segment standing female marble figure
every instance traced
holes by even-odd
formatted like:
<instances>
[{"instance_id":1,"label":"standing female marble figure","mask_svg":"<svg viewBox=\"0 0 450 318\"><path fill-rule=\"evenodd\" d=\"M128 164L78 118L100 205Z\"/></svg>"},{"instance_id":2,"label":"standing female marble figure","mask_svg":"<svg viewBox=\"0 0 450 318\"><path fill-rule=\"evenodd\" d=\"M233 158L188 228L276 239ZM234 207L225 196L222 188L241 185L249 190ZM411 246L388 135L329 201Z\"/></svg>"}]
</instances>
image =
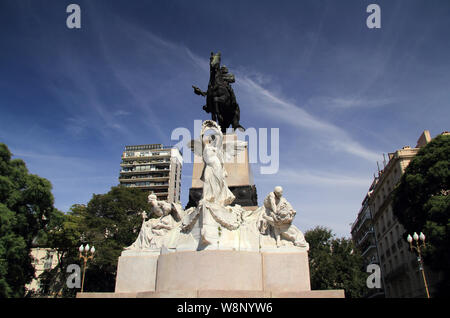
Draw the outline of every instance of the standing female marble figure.
<instances>
[{"instance_id":1,"label":"standing female marble figure","mask_svg":"<svg viewBox=\"0 0 450 318\"><path fill-rule=\"evenodd\" d=\"M204 146L203 153L203 160L205 164L201 179L204 182L202 199L214 203L224 206L231 204L234 201L235 197L229 189L225 180L227 173L224 166L222 143L223 136L220 130L213 129L217 134L202 137Z\"/></svg>"}]
</instances>

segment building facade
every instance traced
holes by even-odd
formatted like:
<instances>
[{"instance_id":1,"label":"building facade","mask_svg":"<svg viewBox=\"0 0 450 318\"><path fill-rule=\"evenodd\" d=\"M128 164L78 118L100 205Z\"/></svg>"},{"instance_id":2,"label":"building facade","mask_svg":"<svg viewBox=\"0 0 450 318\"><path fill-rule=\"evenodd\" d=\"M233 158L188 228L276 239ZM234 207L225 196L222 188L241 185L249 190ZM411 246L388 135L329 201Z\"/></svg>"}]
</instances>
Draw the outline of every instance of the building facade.
<instances>
[{"instance_id":1,"label":"building facade","mask_svg":"<svg viewBox=\"0 0 450 318\"><path fill-rule=\"evenodd\" d=\"M364 261L364 268L367 268L369 265L374 264L380 266L380 260L377 241L373 221L372 212L370 209L369 200L369 196L375 186L377 179L375 179L363 201L356 220L352 225L351 232L353 242L354 241L356 248L360 251ZM380 288L368 289L366 294L362 297L371 298L380 298L385 297L384 291L381 284Z\"/></svg>"},{"instance_id":2,"label":"building facade","mask_svg":"<svg viewBox=\"0 0 450 318\"><path fill-rule=\"evenodd\" d=\"M367 260L375 259L381 268L383 291L386 298L407 298L426 297L425 285L419 267L416 254L410 251L409 245L404 236L405 230L393 214L392 205L392 192L404 173L406 168L419 150L431 140L430 134L427 130L420 137L415 148L407 146L388 155L388 161L375 177L356 220L352 227L352 238L360 249ZM432 272L425 264L425 271L429 288L432 295L435 286L439 279L439 274ZM368 249L374 245L372 252Z\"/></svg>"},{"instance_id":3,"label":"building facade","mask_svg":"<svg viewBox=\"0 0 450 318\"><path fill-rule=\"evenodd\" d=\"M161 144L147 144L145 145L136 145L126 146L122 156L121 168L119 181L122 186L138 188L155 194L159 200L164 200L168 202L180 202L181 184L181 176L183 160L180 152L177 148L171 147L166 147Z\"/></svg>"},{"instance_id":4,"label":"building facade","mask_svg":"<svg viewBox=\"0 0 450 318\"><path fill-rule=\"evenodd\" d=\"M56 250L49 248L36 247L31 249L30 253L33 259L32 264L35 270L35 277L29 284L25 285L27 292L39 294L41 286L41 281L39 277L44 271L52 269L56 267L58 263L58 259L56 254Z\"/></svg>"}]
</instances>

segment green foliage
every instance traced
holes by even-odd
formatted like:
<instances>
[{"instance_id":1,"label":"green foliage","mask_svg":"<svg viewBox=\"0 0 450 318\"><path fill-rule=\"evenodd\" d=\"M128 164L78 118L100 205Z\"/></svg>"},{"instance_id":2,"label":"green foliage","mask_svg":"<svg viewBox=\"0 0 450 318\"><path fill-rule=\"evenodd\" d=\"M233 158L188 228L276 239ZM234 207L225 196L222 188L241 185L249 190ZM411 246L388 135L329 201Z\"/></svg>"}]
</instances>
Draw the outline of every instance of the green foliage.
<instances>
[{"instance_id":1,"label":"green foliage","mask_svg":"<svg viewBox=\"0 0 450 318\"><path fill-rule=\"evenodd\" d=\"M363 260L358 251L354 249L353 243L350 239L342 238L335 238L331 230L323 227L317 227L305 233L305 238L310 245L309 257L311 281L311 287L313 290L344 289L347 298L355 298L362 297L366 288L365 283L367 276L363 268Z\"/></svg>"},{"instance_id":2,"label":"green foliage","mask_svg":"<svg viewBox=\"0 0 450 318\"><path fill-rule=\"evenodd\" d=\"M141 212L145 210L149 210L146 193L138 189L128 188L119 186L117 187L112 187L108 193L100 195L94 195L87 206L86 213L86 242L96 247L96 255L86 272L86 278L85 291L114 291L117 266L117 262L120 255L124 248L130 245L134 242L138 235L142 222Z\"/></svg>"},{"instance_id":3,"label":"green foliage","mask_svg":"<svg viewBox=\"0 0 450 318\"><path fill-rule=\"evenodd\" d=\"M408 166L393 194L393 212L405 229L406 233L423 232L427 237L427 248L424 254L424 262L436 271L442 270L446 276L439 291L439 295L448 296L450 288L450 276L446 273L450 267L450 192L450 135L441 135L432 140L428 145L421 149Z\"/></svg>"},{"instance_id":4,"label":"green foliage","mask_svg":"<svg viewBox=\"0 0 450 318\"><path fill-rule=\"evenodd\" d=\"M0 143L0 297L23 297L25 293L25 284L30 283L35 274L30 253L33 240L46 226L54 210L53 205L53 197L51 193L51 185L48 180L29 173L24 162L18 159L11 159L11 153L5 144Z\"/></svg>"},{"instance_id":5,"label":"green foliage","mask_svg":"<svg viewBox=\"0 0 450 318\"><path fill-rule=\"evenodd\" d=\"M67 266L71 263L84 265L79 258L78 247L82 244L88 244L96 248L95 258L88 261L85 279L84 291L110 292L114 291L118 258L125 247L131 245L137 237L142 223L141 211L149 210L146 193L141 190L117 186L113 187L107 194L94 194L87 206L81 205L73 205L70 212L60 218L55 218L54 226L47 236L47 245L58 249L59 261L58 269L44 273L45 284L48 288L40 292L51 294L60 294L67 297L74 296L78 290L70 290L65 287L65 282L69 273L64 273Z\"/></svg>"},{"instance_id":6,"label":"green foliage","mask_svg":"<svg viewBox=\"0 0 450 318\"><path fill-rule=\"evenodd\" d=\"M86 212L86 206L76 204L71 207L70 211L65 214L62 212L55 210L54 214L49 224L48 229L44 234L42 232L39 240L43 246L50 247L55 249L58 262L56 267L52 269L44 271L39 277L41 286L38 292L39 296L52 296L75 297L77 290L68 288L66 284L66 280L71 273L66 272L67 266L71 264L79 264L79 259L78 248L86 230L85 222Z\"/></svg>"}]
</instances>

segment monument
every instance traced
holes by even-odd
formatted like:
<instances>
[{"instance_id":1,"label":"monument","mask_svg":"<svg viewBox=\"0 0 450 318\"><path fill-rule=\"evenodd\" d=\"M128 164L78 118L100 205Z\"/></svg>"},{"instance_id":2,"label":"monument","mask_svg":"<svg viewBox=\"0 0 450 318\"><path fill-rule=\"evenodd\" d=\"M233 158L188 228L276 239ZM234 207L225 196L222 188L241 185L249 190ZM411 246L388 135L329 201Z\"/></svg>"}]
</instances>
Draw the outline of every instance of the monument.
<instances>
[{"instance_id":1,"label":"monument","mask_svg":"<svg viewBox=\"0 0 450 318\"><path fill-rule=\"evenodd\" d=\"M267 298L276 297L344 297L344 290L311 291L308 257L309 246L300 230L292 224L296 211L283 195L283 187L277 186L265 197L263 206L257 207L256 199L245 206L236 203L236 195L230 190L229 182L239 182L254 186L248 164L246 143L238 140L235 134L225 134L226 129L231 125L233 129L244 129L240 124L239 107L230 84L235 80L225 67L220 67L220 53L212 54L210 61L211 75L207 93L195 87L194 92L207 98L207 104L202 108L211 113L212 118L203 122L199 138L191 142L192 149L201 162L194 163L193 183L202 189L196 202L184 210L179 204L160 201L151 193L148 197L150 207L149 216L144 210L141 229L134 243L124 249L118 261L115 293L79 293L76 297L183 297L187 298L236 297ZM234 164L239 157L244 159Z\"/></svg>"},{"instance_id":2,"label":"monument","mask_svg":"<svg viewBox=\"0 0 450 318\"><path fill-rule=\"evenodd\" d=\"M193 86L195 94L206 97L206 104L202 107L207 113L211 113L211 120L216 121L221 128L224 138L223 143L235 148L237 154L235 160L225 160L225 168L229 171L227 179L229 189L235 197L235 199L232 204L237 204L247 207L253 207L257 206L257 194L252 175L248 161L248 154L246 142L238 142L236 134L226 134L226 129L231 126L233 130L245 130L240 123L240 109L235 96L231 83L235 82L235 76L228 72L228 67L220 65L221 61L221 52L215 53L211 52L210 61L210 77L207 91L203 92L198 87ZM194 151L194 163L192 181L192 185L189 191L189 201L185 208L196 206L202 195L203 190L201 176L204 166L202 158L202 154Z\"/></svg>"}]
</instances>

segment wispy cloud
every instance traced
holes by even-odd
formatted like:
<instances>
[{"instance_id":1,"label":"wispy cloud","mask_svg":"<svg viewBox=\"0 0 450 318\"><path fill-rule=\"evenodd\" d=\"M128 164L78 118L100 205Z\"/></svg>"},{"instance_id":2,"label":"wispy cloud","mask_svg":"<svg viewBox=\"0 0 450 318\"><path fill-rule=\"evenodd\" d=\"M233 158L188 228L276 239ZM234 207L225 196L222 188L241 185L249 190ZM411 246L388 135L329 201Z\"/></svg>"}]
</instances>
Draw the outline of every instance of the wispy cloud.
<instances>
[{"instance_id":1,"label":"wispy cloud","mask_svg":"<svg viewBox=\"0 0 450 318\"><path fill-rule=\"evenodd\" d=\"M289 168L282 168L277 174L277 182L288 184L291 186L296 185L316 186L331 187L366 187L370 182L370 178L358 177L354 177L347 175L334 173L329 171L305 170L300 170ZM265 177L260 177L261 181L265 180ZM273 178L266 178L272 182L273 182Z\"/></svg>"},{"instance_id":2,"label":"wispy cloud","mask_svg":"<svg viewBox=\"0 0 450 318\"><path fill-rule=\"evenodd\" d=\"M351 138L344 129L323 120L319 119L292 102L275 95L276 94L258 84L255 81L244 74L239 74L239 79L238 84L242 86L247 93L249 98L255 101L249 104L257 111L264 113L272 118L276 118L293 127L300 129L307 129L321 134L322 141L336 151L343 151L373 162L379 157L378 153L363 146Z\"/></svg>"},{"instance_id":3,"label":"wispy cloud","mask_svg":"<svg viewBox=\"0 0 450 318\"><path fill-rule=\"evenodd\" d=\"M123 110L118 110L112 113L114 114L112 115L117 116L126 116L131 115L131 112Z\"/></svg>"},{"instance_id":4,"label":"wispy cloud","mask_svg":"<svg viewBox=\"0 0 450 318\"><path fill-rule=\"evenodd\" d=\"M397 97L381 98L372 99L368 98L354 97L314 97L308 100L307 104L313 107L343 109L364 108L362 109L387 106L403 100Z\"/></svg>"},{"instance_id":5,"label":"wispy cloud","mask_svg":"<svg viewBox=\"0 0 450 318\"><path fill-rule=\"evenodd\" d=\"M112 131L119 132L128 136L132 133L118 121L115 115L111 112L111 108L100 89L99 85L94 84L99 80L93 73L85 67L82 59L69 52L63 52L66 57L54 61L55 67L52 71L43 72L46 76L46 88L53 96L59 105L64 108L69 115L67 119L68 123L67 129L76 136L81 134L85 128L96 131L105 137L110 137Z\"/></svg>"},{"instance_id":6,"label":"wispy cloud","mask_svg":"<svg viewBox=\"0 0 450 318\"><path fill-rule=\"evenodd\" d=\"M49 170L72 172L77 173L84 170L85 171L91 170L94 166L101 165L96 161L81 157L61 155L56 153L49 154L49 153L38 152L31 150L25 150L21 149L11 148L11 152L15 158L26 159L27 162L32 161L38 162L43 164L47 166Z\"/></svg>"}]
</instances>

